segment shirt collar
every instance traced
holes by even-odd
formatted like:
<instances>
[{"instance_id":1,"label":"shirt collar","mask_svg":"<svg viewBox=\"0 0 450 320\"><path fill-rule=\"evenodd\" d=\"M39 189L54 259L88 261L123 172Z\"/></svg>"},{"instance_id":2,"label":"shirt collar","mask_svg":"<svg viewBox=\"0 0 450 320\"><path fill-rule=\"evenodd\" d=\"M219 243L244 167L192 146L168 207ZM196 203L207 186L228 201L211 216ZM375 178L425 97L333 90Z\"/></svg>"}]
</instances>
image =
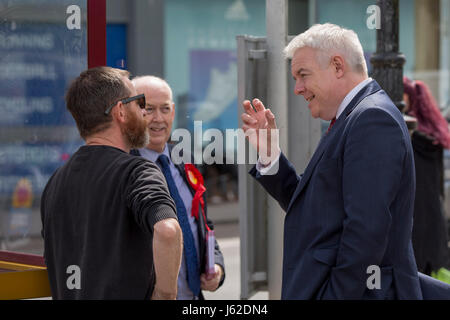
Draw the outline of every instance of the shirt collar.
<instances>
[{"instance_id":1,"label":"shirt collar","mask_svg":"<svg viewBox=\"0 0 450 320\"><path fill-rule=\"evenodd\" d=\"M162 153L159 153L155 151L145 147L146 148L140 148L139 151L141 155L142 156L155 163L156 163L157 159L158 159L159 155L163 154L167 156L169 158L169 162L171 162L171 158L169 152L167 142Z\"/></svg>"},{"instance_id":2,"label":"shirt collar","mask_svg":"<svg viewBox=\"0 0 450 320\"><path fill-rule=\"evenodd\" d=\"M336 119L340 116L347 106L360 90L365 86L371 81L373 80L373 79L369 77L361 82L352 89L345 97L341 103L337 111L336 118Z\"/></svg>"}]
</instances>

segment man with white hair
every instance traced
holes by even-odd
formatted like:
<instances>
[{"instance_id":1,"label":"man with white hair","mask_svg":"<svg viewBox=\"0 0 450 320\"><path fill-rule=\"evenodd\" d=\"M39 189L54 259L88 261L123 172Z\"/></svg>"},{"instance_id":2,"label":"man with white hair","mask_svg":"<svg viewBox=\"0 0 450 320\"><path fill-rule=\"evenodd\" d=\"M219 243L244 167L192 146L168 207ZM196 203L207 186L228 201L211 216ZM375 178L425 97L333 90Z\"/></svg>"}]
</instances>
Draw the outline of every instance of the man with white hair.
<instances>
[{"instance_id":1,"label":"man with white hair","mask_svg":"<svg viewBox=\"0 0 450 320\"><path fill-rule=\"evenodd\" d=\"M415 183L413 152L407 127L400 112L376 81L368 77L362 47L355 32L330 24L315 25L294 38L285 49L286 57L292 58L291 72L295 82L294 92L307 100L312 117L331 121L328 131L322 138L304 173L299 176L276 144L271 146L269 133L267 141L258 142L250 137L250 142L261 152L271 151L268 158L261 157L258 163L250 172L277 201L286 212L285 225L282 294L282 299L422 299L419 279L411 243L411 236ZM276 129L275 116L257 98L252 101L243 101L245 112L242 116L244 130Z\"/></svg>"},{"instance_id":2,"label":"man with white hair","mask_svg":"<svg viewBox=\"0 0 450 320\"><path fill-rule=\"evenodd\" d=\"M173 145L168 142L171 136L172 125L175 117L175 107L170 86L165 80L155 76L140 76L132 80L138 93L145 95L148 124L150 139L148 145L139 149L132 150L132 154L141 156L157 164L161 169L169 186L169 190L176 204L177 212L182 230L184 242L184 252L177 283L177 300L205 299L200 290L215 291L223 284L225 276L224 258L217 242L211 240L211 266L208 273L205 267L208 260L208 251L206 243L208 238L209 231L214 229L214 225L207 215L206 200L205 194L197 193L199 189L193 184L192 174L200 174L192 164L186 167L184 163L178 163L171 157ZM202 206L199 200L200 196L205 204ZM196 181L200 181L197 176Z\"/></svg>"}]
</instances>

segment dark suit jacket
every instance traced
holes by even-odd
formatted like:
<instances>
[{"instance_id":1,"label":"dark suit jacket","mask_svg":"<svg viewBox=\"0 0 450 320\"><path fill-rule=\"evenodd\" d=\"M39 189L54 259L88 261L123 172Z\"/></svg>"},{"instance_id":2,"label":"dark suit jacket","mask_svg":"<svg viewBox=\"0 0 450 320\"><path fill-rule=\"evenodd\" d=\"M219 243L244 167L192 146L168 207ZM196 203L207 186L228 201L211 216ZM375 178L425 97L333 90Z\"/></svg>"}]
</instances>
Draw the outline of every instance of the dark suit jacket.
<instances>
[{"instance_id":1,"label":"dark suit jacket","mask_svg":"<svg viewBox=\"0 0 450 320\"><path fill-rule=\"evenodd\" d=\"M205 224L205 220L201 211L201 208L199 204L199 219L196 221L198 233L199 245L200 259L201 273L204 273L205 269L206 261L206 234L207 232ZM219 284L219 288L223 284L225 277L225 270L224 259L222 253L216 239L215 244L215 263L221 266L223 270L223 276ZM191 192L193 197L196 191L192 188L187 180L186 174L184 168L184 164L179 165L175 164L175 166L179 171L181 176ZM207 215L207 205L206 192L202 195L205 203L205 210L206 222L211 230L213 230L214 226L212 222ZM139 150L131 150L130 153L137 156L141 156ZM169 150L170 154L174 145L168 144ZM201 293L200 299L203 299L203 295Z\"/></svg>"},{"instance_id":2,"label":"dark suit jacket","mask_svg":"<svg viewBox=\"0 0 450 320\"><path fill-rule=\"evenodd\" d=\"M286 212L284 231L284 248L282 294L282 299L421 299L422 295L411 242L415 185L414 163L410 137L402 115L386 94L375 81L370 81L352 100L337 120L330 132L324 136L302 176L297 175L294 168L282 154L279 160L278 174L261 176L254 167L250 172L277 201ZM381 273L381 289L371 289L367 288L367 280L372 274L366 270L371 265L379 266Z\"/></svg>"}]
</instances>

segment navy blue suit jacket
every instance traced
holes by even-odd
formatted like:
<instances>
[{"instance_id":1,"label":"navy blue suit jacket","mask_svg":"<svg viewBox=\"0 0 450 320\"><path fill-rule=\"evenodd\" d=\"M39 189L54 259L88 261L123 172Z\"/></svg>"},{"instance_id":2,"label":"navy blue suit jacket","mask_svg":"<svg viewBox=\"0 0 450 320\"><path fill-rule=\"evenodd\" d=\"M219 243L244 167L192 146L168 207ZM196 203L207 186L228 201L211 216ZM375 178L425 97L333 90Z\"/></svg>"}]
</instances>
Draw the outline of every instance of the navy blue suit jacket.
<instances>
[{"instance_id":1,"label":"navy blue suit jacket","mask_svg":"<svg viewBox=\"0 0 450 320\"><path fill-rule=\"evenodd\" d=\"M415 185L415 176L413 154L410 137L402 115L376 81L372 81L356 95L337 120L330 132L323 137L303 175L299 176L284 155L280 156L278 174L261 176L255 167L250 172L277 201L285 212L282 299L422 299L422 294L411 242ZM366 282L372 274L366 269L372 265L380 266L380 289L369 289Z\"/></svg>"}]
</instances>

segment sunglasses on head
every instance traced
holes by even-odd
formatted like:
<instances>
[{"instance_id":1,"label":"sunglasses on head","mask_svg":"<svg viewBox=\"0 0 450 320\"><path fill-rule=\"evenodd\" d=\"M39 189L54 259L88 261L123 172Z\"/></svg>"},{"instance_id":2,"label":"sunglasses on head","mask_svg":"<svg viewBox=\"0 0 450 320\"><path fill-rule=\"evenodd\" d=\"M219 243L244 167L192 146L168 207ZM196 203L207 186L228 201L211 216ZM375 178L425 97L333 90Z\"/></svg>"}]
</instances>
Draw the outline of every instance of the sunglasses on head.
<instances>
[{"instance_id":1,"label":"sunglasses on head","mask_svg":"<svg viewBox=\"0 0 450 320\"><path fill-rule=\"evenodd\" d=\"M145 109L146 103L145 96L144 94L140 94L135 96L134 96L123 99L116 102L107 109L104 113L106 115L108 115L111 111L112 109L119 101L123 103L123 104L127 104L135 100L137 100L137 102L139 106L141 109Z\"/></svg>"}]
</instances>

